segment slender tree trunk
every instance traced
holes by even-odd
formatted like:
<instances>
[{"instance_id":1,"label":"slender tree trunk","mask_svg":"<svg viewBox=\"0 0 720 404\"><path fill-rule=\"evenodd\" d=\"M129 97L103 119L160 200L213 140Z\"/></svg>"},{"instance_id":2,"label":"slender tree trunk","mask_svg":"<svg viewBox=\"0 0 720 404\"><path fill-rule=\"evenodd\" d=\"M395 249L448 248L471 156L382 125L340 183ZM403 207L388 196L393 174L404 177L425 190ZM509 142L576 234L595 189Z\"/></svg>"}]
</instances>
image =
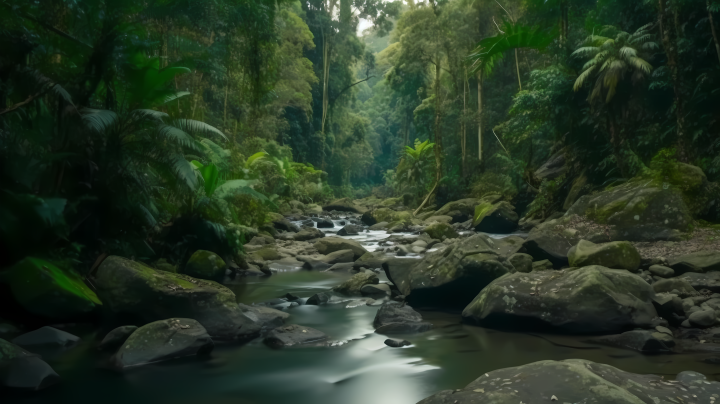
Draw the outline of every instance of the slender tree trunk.
<instances>
[{"instance_id":1,"label":"slender tree trunk","mask_svg":"<svg viewBox=\"0 0 720 404\"><path fill-rule=\"evenodd\" d=\"M465 69L464 79L463 84L463 113L461 123L461 153L462 157L461 166L461 173L463 178L465 177L466 157L466 128L467 106L467 69Z\"/></svg>"},{"instance_id":2,"label":"slender tree trunk","mask_svg":"<svg viewBox=\"0 0 720 404\"><path fill-rule=\"evenodd\" d=\"M516 47L515 52L515 57L516 63L517 75L519 86L519 90L522 91L522 86L520 73L519 64L518 50Z\"/></svg>"},{"instance_id":3,"label":"slender tree trunk","mask_svg":"<svg viewBox=\"0 0 720 404\"><path fill-rule=\"evenodd\" d=\"M483 135L482 131L483 123L483 103L482 90L483 82L482 71L477 74L478 85L477 87L478 109L478 159L482 164L483 160Z\"/></svg>"},{"instance_id":4,"label":"slender tree trunk","mask_svg":"<svg viewBox=\"0 0 720 404\"><path fill-rule=\"evenodd\" d=\"M718 56L719 62L720 60L720 44L714 24L713 15L710 8L710 1L706 0L707 10L708 12L709 22L715 46L716 52Z\"/></svg>"},{"instance_id":5,"label":"slender tree trunk","mask_svg":"<svg viewBox=\"0 0 720 404\"><path fill-rule=\"evenodd\" d=\"M229 72L229 68L228 71L228 75L226 79L225 95L224 100L224 128L226 132L228 130L227 125L227 110L229 87L229 81L230 77Z\"/></svg>"},{"instance_id":6,"label":"slender tree trunk","mask_svg":"<svg viewBox=\"0 0 720 404\"><path fill-rule=\"evenodd\" d=\"M613 148L613 153L617 164L621 174L623 178L628 178L629 176L627 168L625 163L624 148L624 139L619 132L618 128L612 113L608 113L607 119L611 137L611 144Z\"/></svg>"},{"instance_id":7,"label":"slender tree trunk","mask_svg":"<svg viewBox=\"0 0 720 404\"><path fill-rule=\"evenodd\" d=\"M435 121L434 125L435 147L434 146L437 172L437 181L438 183L442 175L442 137L440 131L441 113L440 84L441 67L439 57L435 67Z\"/></svg>"},{"instance_id":8,"label":"slender tree trunk","mask_svg":"<svg viewBox=\"0 0 720 404\"><path fill-rule=\"evenodd\" d=\"M660 31L664 48L667 56L667 63L670 68L675 96L677 129L677 137L678 159L683 162L689 161L688 154L688 147L685 130L684 99L682 92L682 86L678 63L677 42L671 36L670 28L665 23L666 8L663 0L658 0L659 8L659 21Z\"/></svg>"}]
</instances>

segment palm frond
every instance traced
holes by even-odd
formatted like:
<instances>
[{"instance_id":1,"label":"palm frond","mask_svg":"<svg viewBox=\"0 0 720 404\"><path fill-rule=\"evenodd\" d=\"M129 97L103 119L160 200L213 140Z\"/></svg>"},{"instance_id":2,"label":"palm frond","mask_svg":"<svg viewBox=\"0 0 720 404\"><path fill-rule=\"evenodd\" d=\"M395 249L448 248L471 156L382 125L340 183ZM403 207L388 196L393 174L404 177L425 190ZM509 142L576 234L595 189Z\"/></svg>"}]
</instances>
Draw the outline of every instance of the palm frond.
<instances>
[{"instance_id":1,"label":"palm frond","mask_svg":"<svg viewBox=\"0 0 720 404\"><path fill-rule=\"evenodd\" d=\"M168 117L168 114L163 112L150 109L135 109L132 113L135 118L139 120L148 118L154 120L162 122L162 118Z\"/></svg>"},{"instance_id":2,"label":"palm frond","mask_svg":"<svg viewBox=\"0 0 720 404\"><path fill-rule=\"evenodd\" d=\"M159 134L164 137L183 146L191 149L200 151L196 142L194 138L184 131L174 126L165 124L158 125Z\"/></svg>"},{"instance_id":3,"label":"palm frond","mask_svg":"<svg viewBox=\"0 0 720 404\"><path fill-rule=\"evenodd\" d=\"M268 201L268 198L264 195L254 190L251 186L254 182L246 180L230 180L218 186L215 192L218 197L223 198L231 197L240 194L248 195L263 202Z\"/></svg>"},{"instance_id":4,"label":"palm frond","mask_svg":"<svg viewBox=\"0 0 720 404\"><path fill-rule=\"evenodd\" d=\"M87 127L99 133L102 133L108 130L109 128L118 123L118 116L115 112L107 110L99 110L86 108L81 111L82 118Z\"/></svg>"},{"instance_id":5,"label":"palm frond","mask_svg":"<svg viewBox=\"0 0 720 404\"><path fill-rule=\"evenodd\" d=\"M199 174L192 164L188 161L187 161L183 155L178 153L173 155L170 160L171 161L172 171L180 181L193 190L198 186L198 176Z\"/></svg>"},{"instance_id":6,"label":"palm frond","mask_svg":"<svg viewBox=\"0 0 720 404\"><path fill-rule=\"evenodd\" d=\"M218 129L206 123L199 121L188 119L178 119L172 122L173 125L189 133L208 134L215 134L221 136L225 141L228 138Z\"/></svg>"},{"instance_id":7,"label":"palm frond","mask_svg":"<svg viewBox=\"0 0 720 404\"><path fill-rule=\"evenodd\" d=\"M190 92L186 91L179 91L174 93L164 96L162 100L161 101L162 104L166 104L170 102L178 99L191 94Z\"/></svg>"}]
</instances>

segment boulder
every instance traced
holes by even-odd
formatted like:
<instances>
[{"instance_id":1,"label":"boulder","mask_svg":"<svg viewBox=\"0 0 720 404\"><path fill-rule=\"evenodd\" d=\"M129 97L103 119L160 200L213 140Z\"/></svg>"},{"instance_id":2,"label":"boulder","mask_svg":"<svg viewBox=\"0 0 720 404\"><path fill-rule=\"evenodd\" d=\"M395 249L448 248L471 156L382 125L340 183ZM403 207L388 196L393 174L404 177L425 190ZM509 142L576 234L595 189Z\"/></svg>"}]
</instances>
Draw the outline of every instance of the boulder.
<instances>
[{"instance_id":1,"label":"boulder","mask_svg":"<svg viewBox=\"0 0 720 404\"><path fill-rule=\"evenodd\" d=\"M362 287L360 291L363 296L387 296L391 295L391 290L388 284L367 284Z\"/></svg>"},{"instance_id":2,"label":"boulder","mask_svg":"<svg viewBox=\"0 0 720 404\"><path fill-rule=\"evenodd\" d=\"M365 268L372 269L382 268L382 264L389 259L381 253L367 252L355 261L353 267L357 269Z\"/></svg>"},{"instance_id":3,"label":"boulder","mask_svg":"<svg viewBox=\"0 0 720 404\"><path fill-rule=\"evenodd\" d=\"M675 342L671 334L663 333L652 330L633 330L621 334L598 337L590 339L589 342L616 347L625 348L643 352L669 352L675 346Z\"/></svg>"},{"instance_id":4,"label":"boulder","mask_svg":"<svg viewBox=\"0 0 720 404\"><path fill-rule=\"evenodd\" d=\"M278 214L272 214L271 212L270 216L272 225L276 229L282 231L291 232L295 233L300 231L300 228L295 224L289 221L289 220Z\"/></svg>"},{"instance_id":5,"label":"boulder","mask_svg":"<svg viewBox=\"0 0 720 404\"><path fill-rule=\"evenodd\" d=\"M702 251L672 258L668 260L668 266L674 270L678 274L683 274L689 272L703 273L715 271L720 271L720 251Z\"/></svg>"},{"instance_id":6,"label":"boulder","mask_svg":"<svg viewBox=\"0 0 720 404\"><path fill-rule=\"evenodd\" d=\"M37 391L53 385L59 382L60 378L56 372L45 362L37 355L32 354L13 344L0 338L0 386L17 389Z\"/></svg>"},{"instance_id":7,"label":"boulder","mask_svg":"<svg viewBox=\"0 0 720 404\"><path fill-rule=\"evenodd\" d=\"M431 323L424 322L422 316L408 305L393 301L389 301L382 304L374 318L373 325L376 329L375 333L386 334L390 333L403 334L416 333L430 330L433 327Z\"/></svg>"},{"instance_id":8,"label":"boulder","mask_svg":"<svg viewBox=\"0 0 720 404\"><path fill-rule=\"evenodd\" d=\"M458 238L459 234L455 230L450 224L439 222L432 224L424 229L425 233L427 233L431 238L441 240Z\"/></svg>"},{"instance_id":9,"label":"boulder","mask_svg":"<svg viewBox=\"0 0 720 404\"><path fill-rule=\"evenodd\" d=\"M252 252L249 256L252 260L261 262L264 261L273 261L278 260L282 258L278 250L275 246L268 246Z\"/></svg>"},{"instance_id":10,"label":"boulder","mask_svg":"<svg viewBox=\"0 0 720 404\"><path fill-rule=\"evenodd\" d=\"M325 344L328 338L327 335L313 328L294 324L283 326L276 328L269 332L263 342L267 345L273 348L278 348L303 345L320 346Z\"/></svg>"},{"instance_id":11,"label":"boulder","mask_svg":"<svg viewBox=\"0 0 720 404\"><path fill-rule=\"evenodd\" d=\"M238 308L234 293L229 289L213 281L195 279L186 275L156 271L138 262L115 256L110 256L100 266L95 277L95 284L109 314L143 323L147 323L172 317L196 319L213 338L228 340L245 340L253 338L259 334L259 328Z\"/></svg>"},{"instance_id":12,"label":"boulder","mask_svg":"<svg viewBox=\"0 0 720 404\"><path fill-rule=\"evenodd\" d=\"M38 346L40 345L56 347L67 347L75 344L81 339L76 336L49 326L45 326L36 330L19 336L13 339L12 342L17 345L25 347Z\"/></svg>"},{"instance_id":13,"label":"boulder","mask_svg":"<svg viewBox=\"0 0 720 404\"><path fill-rule=\"evenodd\" d=\"M460 308L466 305L487 285L495 279L507 273L507 269L500 261L517 252L522 247L522 239L513 237L497 240L492 239L484 234L477 234L451 244L445 248L430 252L422 259L416 260L411 270L407 266L410 262L406 263L395 261L385 269L389 279L398 287L402 294L407 296L408 303L418 306L442 306Z\"/></svg>"},{"instance_id":14,"label":"boulder","mask_svg":"<svg viewBox=\"0 0 720 404\"><path fill-rule=\"evenodd\" d=\"M514 231L518 228L519 217L514 208L510 203L503 201L494 204L484 201L475 207L473 219L473 226L477 232L508 234Z\"/></svg>"},{"instance_id":15,"label":"boulder","mask_svg":"<svg viewBox=\"0 0 720 404\"><path fill-rule=\"evenodd\" d=\"M376 274L371 272L363 272L352 276L350 279L333 288L334 291L341 294L349 296L357 296L361 295L361 289L366 285L378 284L379 280Z\"/></svg>"},{"instance_id":16,"label":"boulder","mask_svg":"<svg viewBox=\"0 0 720 404\"><path fill-rule=\"evenodd\" d=\"M508 262L514 267L516 272L528 273L533 270L533 263L532 258L529 254L519 253L515 253L508 258Z\"/></svg>"},{"instance_id":17,"label":"boulder","mask_svg":"<svg viewBox=\"0 0 720 404\"><path fill-rule=\"evenodd\" d=\"M438 223L445 223L449 224L451 223L453 218L451 216L443 215L434 215L422 220L427 224Z\"/></svg>"},{"instance_id":18,"label":"boulder","mask_svg":"<svg viewBox=\"0 0 720 404\"><path fill-rule=\"evenodd\" d=\"M552 262L548 260L543 260L541 261L536 261L532 262L532 272L545 271L549 271L554 269Z\"/></svg>"},{"instance_id":19,"label":"boulder","mask_svg":"<svg viewBox=\"0 0 720 404\"><path fill-rule=\"evenodd\" d=\"M697 292L688 281L680 278L671 278L669 279L663 279L652 284L652 288L656 293L671 292L676 289L682 296L689 295L687 296L697 295Z\"/></svg>"},{"instance_id":20,"label":"boulder","mask_svg":"<svg viewBox=\"0 0 720 404\"><path fill-rule=\"evenodd\" d=\"M520 366L491 371L478 378L462 389L440 391L417 404L472 404L479 403L506 404L555 402L560 403L607 404L673 403L684 402L708 403L720 393L720 382L708 381L705 376L694 372L681 372L676 378L676 382L669 383L661 376L629 373L607 365L579 359L570 359L561 361L542 361Z\"/></svg>"},{"instance_id":21,"label":"boulder","mask_svg":"<svg viewBox=\"0 0 720 404\"><path fill-rule=\"evenodd\" d=\"M598 265L614 269L625 269L632 272L637 272L640 265L641 258L639 253L635 247L629 242L625 241L620 241L598 244L585 240L580 240L578 244L572 247L568 252L569 265L572 267L582 267L592 265Z\"/></svg>"},{"instance_id":22,"label":"boulder","mask_svg":"<svg viewBox=\"0 0 720 404\"><path fill-rule=\"evenodd\" d=\"M354 263L350 262L346 262L344 263L338 263L334 264L324 271L325 272L348 272L353 271L355 270L354 265Z\"/></svg>"},{"instance_id":23,"label":"boulder","mask_svg":"<svg viewBox=\"0 0 720 404\"><path fill-rule=\"evenodd\" d=\"M692 223L691 213L684 201L682 193L678 188L663 185L661 181L645 178L634 178L626 183L598 193L581 197L567 212L565 216L574 215L584 216L596 223L609 226L608 231L611 240L635 241L680 240L683 233L689 231Z\"/></svg>"},{"instance_id":24,"label":"boulder","mask_svg":"<svg viewBox=\"0 0 720 404\"><path fill-rule=\"evenodd\" d=\"M323 210L328 211L336 211L356 213L365 213L366 209L354 203L354 201L348 198L343 198L332 201L328 204L323 206Z\"/></svg>"},{"instance_id":25,"label":"boulder","mask_svg":"<svg viewBox=\"0 0 720 404\"><path fill-rule=\"evenodd\" d=\"M129 326L124 326L118 327L109 332L104 338L99 345L98 348L102 350L110 351L114 351L118 349L139 327L131 325Z\"/></svg>"},{"instance_id":26,"label":"boulder","mask_svg":"<svg viewBox=\"0 0 720 404\"><path fill-rule=\"evenodd\" d=\"M37 315L53 319L69 319L88 314L103 304L97 296L84 282L81 276L70 270L64 270L47 261L32 257L27 257L0 274L0 281L7 283L15 300L26 310Z\"/></svg>"},{"instance_id":27,"label":"boulder","mask_svg":"<svg viewBox=\"0 0 720 404\"><path fill-rule=\"evenodd\" d=\"M308 299L305 304L308 305L320 305L325 304L330 300L332 296L328 293L324 292L321 292L314 295L309 298Z\"/></svg>"},{"instance_id":28,"label":"boulder","mask_svg":"<svg viewBox=\"0 0 720 404\"><path fill-rule=\"evenodd\" d=\"M397 211L387 208L380 208L364 212L360 220L366 225L372 226L378 223L387 222L388 224L400 222L409 222L413 217L413 211Z\"/></svg>"},{"instance_id":29,"label":"boulder","mask_svg":"<svg viewBox=\"0 0 720 404\"><path fill-rule=\"evenodd\" d=\"M366 253L368 252L359 242L338 237L326 237L316 242L314 246L320 254L329 254L341 250L352 250L354 254L354 259L358 259Z\"/></svg>"},{"instance_id":30,"label":"boulder","mask_svg":"<svg viewBox=\"0 0 720 404\"><path fill-rule=\"evenodd\" d=\"M238 304L239 307L245 315L252 320L255 324L257 326L264 330L273 329L282 326L289 317L288 313L268 307L256 306L250 306L243 304ZM292 300L298 300L296 298Z\"/></svg>"},{"instance_id":31,"label":"boulder","mask_svg":"<svg viewBox=\"0 0 720 404\"><path fill-rule=\"evenodd\" d=\"M434 213L435 216L452 216L452 223L461 223L472 219L475 212L475 208L480 202L480 200L476 198L469 198L450 202L445 205ZM494 201L490 203L496 202Z\"/></svg>"},{"instance_id":32,"label":"boulder","mask_svg":"<svg viewBox=\"0 0 720 404\"><path fill-rule=\"evenodd\" d=\"M550 260L556 269L569 265L568 254L569 250L581 240L578 232L566 231L561 230L565 221L562 219L555 219L543 223L533 228L529 233L527 238L524 242L524 246L528 253L536 260Z\"/></svg>"},{"instance_id":33,"label":"boulder","mask_svg":"<svg viewBox=\"0 0 720 404\"><path fill-rule=\"evenodd\" d=\"M363 230L363 227L358 225L348 224L350 225L346 225L337 232L338 237L339 236L345 236L356 235L360 234Z\"/></svg>"},{"instance_id":34,"label":"boulder","mask_svg":"<svg viewBox=\"0 0 720 404\"><path fill-rule=\"evenodd\" d=\"M373 231L378 231L387 230L389 223L387 222L380 222L378 223L377 223L368 227L368 230Z\"/></svg>"},{"instance_id":35,"label":"boulder","mask_svg":"<svg viewBox=\"0 0 720 404\"><path fill-rule=\"evenodd\" d=\"M192 255L183 269L182 273L183 273L194 278L217 281L222 281L224 277L227 266L224 260L218 255L213 252L204 250L199 250L192 254Z\"/></svg>"},{"instance_id":36,"label":"boulder","mask_svg":"<svg viewBox=\"0 0 720 404\"><path fill-rule=\"evenodd\" d=\"M714 310L708 309L696 311L692 313L688 316L688 320L690 324L694 327L707 328L712 326L717 323L717 317Z\"/></svg>"},{"instance_id":37,"label":"boulder","mask_svg":"<svg viewBox=\"0 0 720 404\"><path fill-rule=\"evenodd\" d=\"M688 272L678 278L688 282L694 289L699 291L705 289L709 290L716 293L720 293L720 272L698 273Z\"/></svg>"},{"instance_id":38,"label":"boulder","mask_svg":"<svg viewBox=\"0 0 720 404\"><path fill-rule=\"evenodd\" d=\"M675 275L675 271L671 268L665 266L659 265L651 265L648 270L649 270L651 274L664 278L669 278L674 276Z\"/></svg>"},{"instance_id":39,"label":"boulder","mask_svg":"<svg viewBox=\"0 0 720 404\"><path fill-rule=\"evenodd\" d=\"M386 346L393 347L399 347L410 346L411 344L409 341L400 339L386 339L384 342Z\"/></svg>"},{"instance_id":40,"label":"boulder","mask_svg":"<svg viewBox=\"0 0 720 404\"><path fill-rule=\"evenodd\" d=\"M303 267L304 269L317 270L325 270L338 263L352 263L354 259L354 255L353 250L347 249L345 250L340 250L332 252L326 255L316 256L298 256L297 259L304 262Z\"/></svg>"},{"instance_id":41,"label":"boulder","mask_svg":"<svg viewBox=\"0 0 720 404\"><path fill-rule=\"evenodd\" d=\"M171 318L164 320L156 321L145 325L137 329L123 344L113 358L113 364L120 369L186 356L208 354L213 350L214 344L206 329L197 321L184 318Z\"/></svg>"},{"instance_id":42,"label":"boulder","mask_svg":"<svg viewBox=\"0 0 720 404\"><path fill-rule=\"evenodd\" d=\"M294 235L294 241L307 241L311 240L325 237L324 233L318 229L313 227L308 227L310 228L305 228L300 231Z\"/></svg>"},{"instance_id":43,"label":"boulder","mask_svg":"<svg viewBox=\"0 0 720 404\"><path fill-rule=\"evenodd\" d=\"M624 270L618 270L597 266L588 266L581 269L511 274L497 279L481 291L477 297L461 313L466 321L494 326L498 325L529 329L549 329L574 333L611 333L636 328L648 327L657 314L652 302L654 295L653 289L641 278Z\"/></svg>"},{"instance_id":44,"label":"boulder","mask_svg":"<svg viewBox=\"0 0 720 404\"><path fill-rule=\"evenodd\" d=\"M322 213L323 209L322 207L316 204L307 204L309 205L305 205L304 212L305 214L310 215L318 215Z\"/></svg>"},{"instance_id":45,"label":"boulder","mask_svg":"<svg viewBox=\"0 0 720 404\"><path fill-rule=\"evenodd\" d=\"M334 228L335 226L333 221L327 218L313 218L312 220L316 223L316 227L319 228Z\"/></svg>"}]
</instances>

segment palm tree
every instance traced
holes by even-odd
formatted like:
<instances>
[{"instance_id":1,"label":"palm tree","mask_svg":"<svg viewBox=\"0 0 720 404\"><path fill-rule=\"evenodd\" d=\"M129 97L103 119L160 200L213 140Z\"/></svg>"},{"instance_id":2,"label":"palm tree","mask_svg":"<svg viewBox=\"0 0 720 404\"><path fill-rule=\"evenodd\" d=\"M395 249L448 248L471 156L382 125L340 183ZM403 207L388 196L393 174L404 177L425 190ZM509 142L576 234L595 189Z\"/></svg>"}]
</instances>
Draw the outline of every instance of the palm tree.
<instances>
[{"instance_id":1,"label":"palm tree","mask_svg":"<svg viewBox=\"0 0 720 404\"><path fill-rule=\"evenodd\" d=\"M582 47L573 52L573 56L589 59L582 68L582 72L576 80L574 87L575 92L579 90L592 79L595 79L593 87L588 99L592 104L604 106L613 149L613 153L621 173L625 178L630 174L624 158L624 152L627 147L624 135L617 129L617 116L627 104L631 96L631 90L640 83L652 72L653 68L647 60L650 51L660 48L652 39L652 35L648 32L653 24L648 24L638 29L633 35L611 27L604 27L603 32L609 34L615 33L615 37L594 35L589 36Z\"/></svg>"}]
</instances>

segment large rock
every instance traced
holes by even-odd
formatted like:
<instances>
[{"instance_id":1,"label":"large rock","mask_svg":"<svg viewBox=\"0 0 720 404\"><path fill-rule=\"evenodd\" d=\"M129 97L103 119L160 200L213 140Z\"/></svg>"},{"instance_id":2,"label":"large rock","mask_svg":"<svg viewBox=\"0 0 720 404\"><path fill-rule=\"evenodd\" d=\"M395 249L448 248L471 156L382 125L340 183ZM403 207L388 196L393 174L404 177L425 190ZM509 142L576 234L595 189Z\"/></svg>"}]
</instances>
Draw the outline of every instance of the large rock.
<instances>
[{"instance_id":1,"label":"large rock","mask_svg":"<svg viewBox=\"0 0 720 404\"><path fill-rule=\"evenodd\" d=\"M349 296L361 296L361 289L366 285L379 284L379 279L375 273L369 272L363 272L354 275L349 279L341 284L333 288L334 291L341 294Z\"/></svg>"},{"instance_id":2,"label":"large rock","mask_svg":"<svg viewBox=\"0 0 720 404\"><path fill-rule=\"evenodd\" d=\"M568 170L565 157L565 149L563 149L553 155L541 166L536 170L534 174L538 181L541 182L544 180L552 180L565 174Z\"/></svg>"},{"instance_id":3,"label":"large rock","mask_svg":"<svg viewBox=\"0 0 720 404\"><path fill-rule=\"evenodd\" d=\"M422 316L414 310L410 306L393 301L389 301L382 304L373 321L373 325L376 329L376 333L385 334L404 334L422 332L429 330L433 327L430 323L424 322Z\"/></svg>"},{"instance_id":4,"label":"large rock","mask_svg":"<svg viewBox=\"0 0 720 404\"><path fill-rule=\"evenodd\" d=\"M303 345L308 345L313 346L324 345L328 339L327 335L313 328L292 324L293 325L282 326L270 331L264 340L265 344L273 348L278 348Z\"/></svg>"},{"instance_id":5,"label":"large rock","mask_svg":"<svg viewBox=\"0 0 720 404\"><path fill-rule=\"evenodd\" d=\"M295 224L291 222L287 219L281 215L275 213L271 213L267 215L269 216L272 224L276 230L291 232L295 233L300 231L300 228Z\"/></svg>"},{"instance_id":6,"label":"large rock","mask_svg":"<svg viewBox=\"0 0 720 404\"><path fill-rule=\"evenodd\" d=\"M98 347L98 348L102 350L113 351L117 350L138 328L137 326L122 326L114 329L107 334L101 342Z\"/></svg>"},{"instance_id":7,"label":"large rock","mask_svg":"<svg viewBox=\"0 0 720 404\"><path fill-rule=\"evenodd\" d=\"M511 274L496 280L486 287L463 311L463 319L480 324L510 326L528 329L550 329L575 333L609 333L628 330L637 327L648 327L657 314L652 302L654 291L643 279L624 270L616 270L598 266L588 266L581 269Z\"/></svg>"},{"instance_id":8,"label":"large rock","mask_svg":"<svg viewBox=\"0 0 720 404\"><path fill-rule=\"evenodd\" d=\"M245 340L253 338L258 335L259 329L251 319L247 318L237 306L234 293L229 289L213 281L195 279L186 275L157 271L142 264L121 257L111 256L102 263L97 272L95 282L99 295L110 313L119 317L143 323L147 323L172 317L196 319L213 338L228 340Z\"/></svg>"},{"instance_id":9,"label":"large rock","mask_svg":"<svg viewBox=\"0 0 720 404\"><path fill-rule=\"evenodd\" d=\"M625 269L635 273L640 266L641 258L639 253L635 247L629 242L623 241L596 244L586 240L581 240L577 245L572 247L568 252L569 265L572 267L582 267L592 265L598 265L614 269Z\"/></svg>"},{"instance_id":10,"label":"large rock","mask_svg":"<svg viewBox=\"0 0 720 404\"><path fill-rule=\"evenodd\" d=\"M475 212L475 207L480 203L480 199L474 198L469 198L450 202L445 205L434 213L433 216L452 216L452 223L461 223L472 219Z\"/></svg>"},{"instance_id":11,"label":"large rock","mask_svg":"<svg viewBox=\"0 0 720 404\"><path fill-rule=\"evenodd\" d=\"M681 240L683 233L689 231L692 221L691 213L684 201L682 192L674 186L666 186L658 180L642 178L635 178L624 184L596 194L583 196L567 211L566 216L575 214L586 217L596 223L609 226L608 231L611 240L636 241Z\"/></svg>"},{"instance_id":12,"label":"large rock","mask_svg":"<svg viewBox=\"0 0 720 404\"><path fill-rule=\"evenodd\" d=\"M440 222L436 222L428 226L424 230L431 238L439 240L451 239L460 237L459 235L453 227L449 224Z\"/></svg>"},{"instance_id":13,"label":"large rock","mask_svg":"<svg viewBox=\"0 0 720 404\"><path fill-rule=\"evenodd\" d=\"M341 250L352 250L354 254L354 259L358 259L363 255L368 252L359 242L338 237L327 237L317 241L314 246L320 254L324 254L326 255Z\"/></svg>"},{"instance_id":14,"label":"large rock","mask_svg":"<svg viewBox=\"0 0 720 404\"><path fill-rule=\"evenodd\" d=\"M510 203L503 201L493 204L483 200L475 209L473 220L473 225L476 231L488 233L498 233L503 234L510 233L517 229L519 217L514 208Z\"/></svg>"},{"instance_id":15,"label":"large rock","mask_svg":"<svg viewBox=\"0 0 720 404\"><path fill-rule=\"evenodd\" d=\"M247 317L251 319L257 326L264 330L273 329L282 326L289 317L288 313L268 307L256 306L250 306L243 304L238 304L239 307Z\"/></svg>"},{"instance_id":16,"label":"large rock","mask_svg":"<svg viewBox=\"0 0 720 404\"><path fill-rule=\"evenodd\" d=\"M0 338L0 386L11 388L27 390L38 390L46 388L59 382L60 378L54 370L37 355L29 353L18 346Z\"/></svg>"},{"instance_id":17,"label":"large rock","mask_svg":"<svg viewBox=\"0 0 720 404\"><path fill-rule=\"evenodd\" d=\"M66 347L76 344L80 339L79 337L58 329L49 326L45 326L31 332L20 335L12 340L13 343L24 347L30 347L42 345L56 347Z\"/></svg>"},{"instance_id":18,"label":"large rock","mask_svg":"<svg viewBox=\"0 0 720 404\"><path fill-rule=\"evenodd\" d=\"M382 268L382 264L388 260L388 257L381 253L368 252L364 254L359 258L355 261L353 267L357 269L365 268L372 269Z\"/></svg>"},{"instance_id":19,"label":"large rock","mask_svg":"<svg viewBox=\"0 0 720 404\"><path fill-rule=\"evenodd\" d=\"M616 335L611 335L593 338L589 340L591 342L611 346L635 350L642 352L670 352L675 345L675 342L672 336L665 333L658 332L654 330L634 330Z\"/></svg>"},{"instance_id":20,"label":"large rock","mask_svg":"<svg viewBox=\"0 0 720 404\"><path fill-rule=\"evenodd\" d=\"M549 260L557 269L568 265L568 251L580 241L580 236L577 232L563 227L565 220L561 218L548 221L537 226L532 229L524 243L524 246L528 253L536 260Z\"/></svg>"},{"instance_id":21,"label":"large rock","mask_svg":"<svg viewBox=\"0 0 720 404\"><path fill-rule=\"evenodd\" d=\"M194 278L217 281L222 281L224 277L227 266L224 260L218 255L213 252L204 250L199 250L194 252L186 264L183 270L183 273Z\"/></svg>"},{"instance_id":22,"label":"large rock","mask_svg":"<svg viewBox=\"0 0 720 404\"><path fill-rule=\"evenodd\" d=\"M519 253L515 253L508 258L508 262L513 266L516 272L528 273L533 270L533 263L532 258L529 254Z\"/></svg>"},{"instance_id":23,"label":"large rock","mask_svg":"<svg viewBox=\"0 0 720 404\"><path fill-rule=\"evenodd\" d=\"M318 229L313 227L305 228L300 231L293 236L294 240L299 241L307 241L311 240L325 237L324 233Z\"/></svg>"},{"instance_id":24,"label":"large rock","mask_svg":"<svg viewBox=\"0 0 720 404\"><path fill-rule=\"evenodd\" d=\"M387 222L388 224L401 223L408 223L412 221L413 217L413 211L397 211L387 208L380 208L378 209L374 209L366 212L362 215L361 220L365 225L372 226L378 223Z\"/></svg>"},{"instance_id":25,"label":"large rock","mask_svg":"<svg viewBox=\"0 0 720 404\"><path fill-rule=\"evenodd\" d=\"M676 382L669 383L660 376L629 373L607 365L579 359L569 359L562 361L542 361L516 367L502 369L489 372L475 380L462 389L442 391L419 402L418 404L500 404L541 403L630 404L710 403L720 392L720 382L706 380L706 376L693 372L682 372L676 378Z\"/></svg>"},{"instance_id":26,"label":"large rock","mask_svg":"<svg viewBox=\"0 0 720 404\"><path fill-rule=\"evenodd\" d=\"M691 296L697 294L697 292L688 281L681 278L671 278L669 279L663 279L653 283L652 285L653 289L656 293L672 292L675 290L680 293L678 294Z\"/></svg>"},{"instance_id":27,"label":"large rock","mask_svg":"<svg viewBox=\"0 0 720 404\"><path fill-rule=\"evenodd\" d=\"M344 250L340 250L332 252L326 255L316 256L297 256L298 260L303 261L303 268L311 270L326 270L338 263L352 263L354 260L354 254L352 250L348 249Z\"/></svg>"},{"instance_id":28,"label":"large rock","mask_svg":"<svg viewBox=\"0 0 720 404\"><path fill-rule=\"evenodd\" d=\"M424 258L415 262L394 261L389 265L383 265L389 278L407 298L409 303L418 306L446 306L460 308L466 305L489 283L508 272L507 267L500 262L519 250L522 246L522 239L518 237L510 237L499 240L494 240L484 234L478 234L462 239L442 249L428 253Z\"/></svg>"},{"instance_id":29,"label":"large rock","mask_svg":"<svg viewBox=\"0 0 720 404\"><path fill-rule=\"evenodd\" d=\"M351 199L347 198L343 198L332 201L328 204L323 206L323 210L328 211L337 211L357 213L365 213L366 209L360 206L355 204Z\"/></svg>"},{"instance_id":30,"label":"large rock","mask_svg":"<svg viewBox=\"0 0 720 404\"><path fill-rule=\"evenodd\" d=\"M668 259L668 266L674 270L676 274L681 274L691 272L704 273L714 271L720 271L720 251L706 251L702 251Z\"/></svg>"},{"instance_id":31,"label":"large rock","mask_svg":"<svg viewBox=\"0 0 720 404\"><path fill-rule=\"evenodd\" d=\"M171 318L150 323L138 328L123 344L113 358L114 365L120 369L186 356L208 354L213 350L214 344L206 329L197 321L184 318Z\"/></svg>"},{"instance_id":32,"label":"large rock","mask_svg":"<svg viewBox=\"0 0 720 404\"><path fill-rule=\"evenodd\" d=\"M711 291L716 293L720 293L720 272L699 273L689 272L677 278L687 281L695 290L699 291L703 289L707 289Z\"/></svg>"},{"instance_id":33,"label":"large rock","mask_svg":"<svg viewBox=\"0 0 720 404\"><path fill-rule=\"evenodd\" d=\"M0 280L8 284L15 300L24 308L34 314L54 319L68 319L84 315L94 310L103 304L95 293L85 284L83 280L76 272L62 269L47 261L37 258L27 257L10 268L0 274Z\"/></svg>"},{"instance_id":34,"label":"large rock","mask_svg":"<svg viewBox=\"0 0 720 404\"><path fill-rule=\"evenodd\" d=\"M339 236L344 236L357 235L363 231L363 227L358 225L348 224L350 225L346 225L337 232L338 237Z\"/></svg>"}]
</instances>

